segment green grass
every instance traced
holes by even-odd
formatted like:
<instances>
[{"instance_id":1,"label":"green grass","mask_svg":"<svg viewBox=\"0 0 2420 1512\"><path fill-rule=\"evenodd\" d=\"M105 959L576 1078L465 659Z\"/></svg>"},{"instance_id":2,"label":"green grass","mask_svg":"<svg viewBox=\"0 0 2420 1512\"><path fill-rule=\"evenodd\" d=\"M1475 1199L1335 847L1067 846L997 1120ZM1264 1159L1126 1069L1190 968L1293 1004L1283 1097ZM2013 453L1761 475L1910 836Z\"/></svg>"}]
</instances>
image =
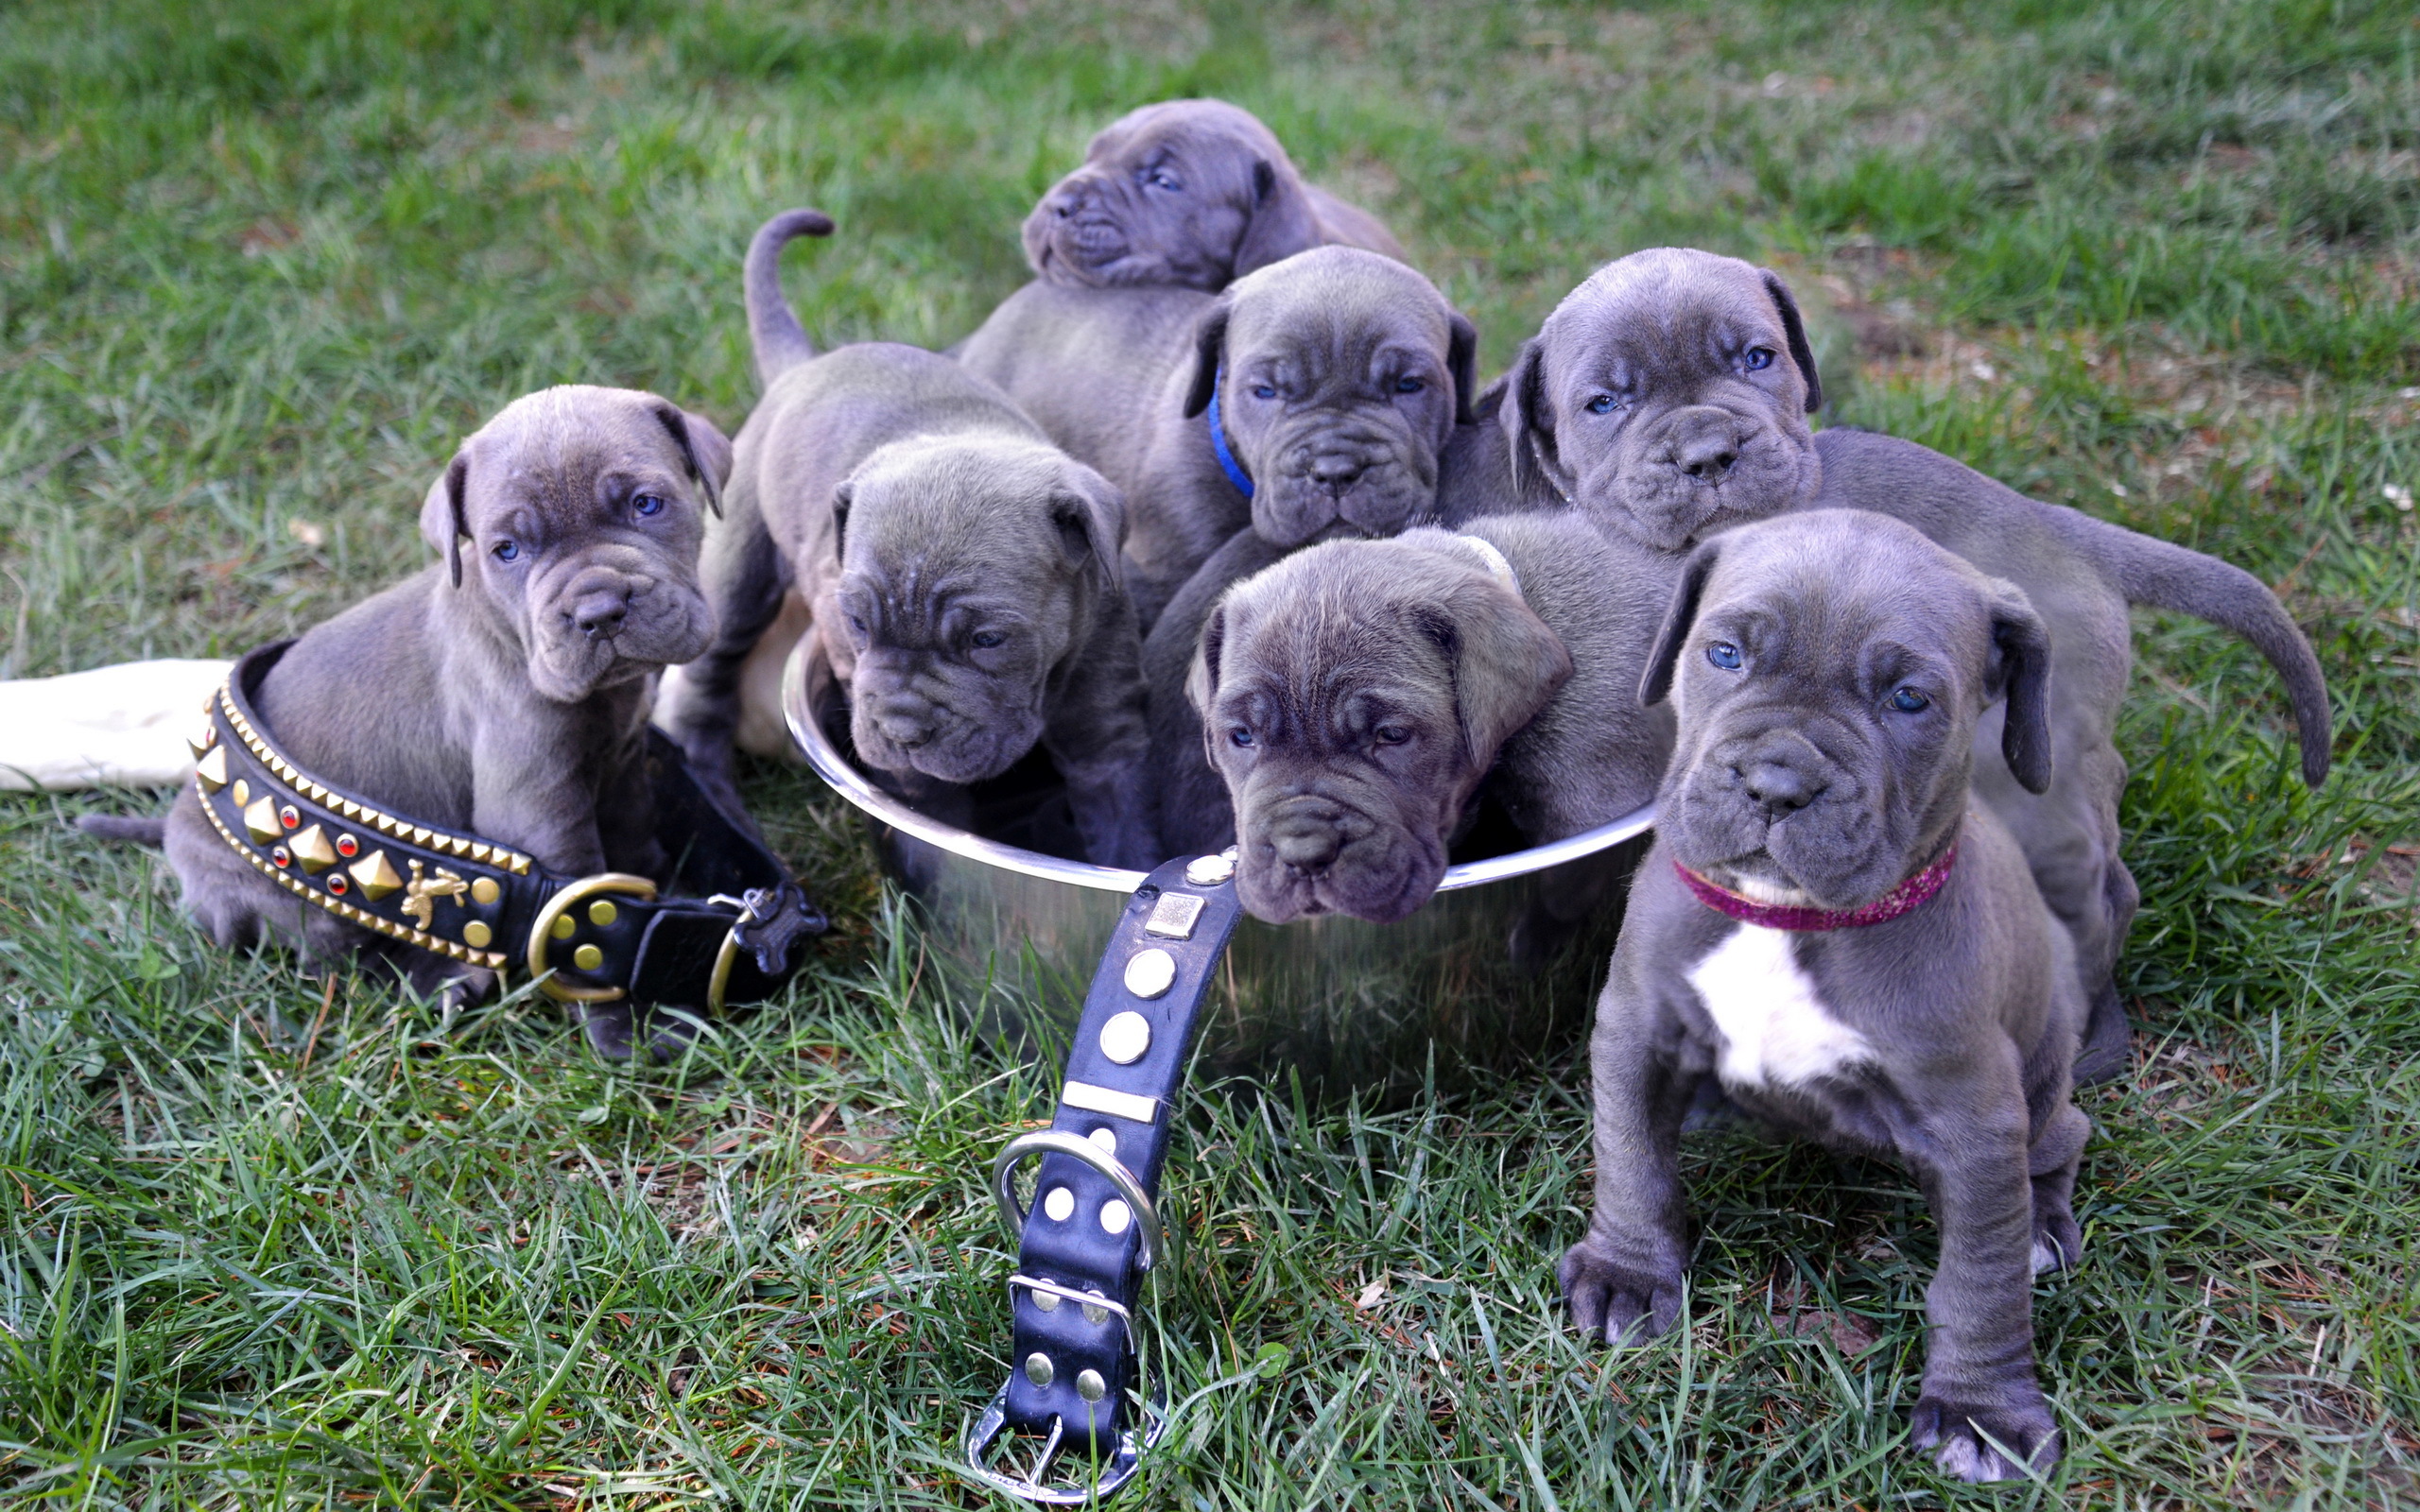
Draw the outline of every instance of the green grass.
<instances>
[{"instance_id":1,"label":"green grass","mask_svg":"<svg viewBox=\"0 0 2420 1512\"><path fill-rule=\"evenodd\" d=\"M991 7L327 0L305 6L26 0L0 10L0 676L39 676L141 655L226 654L304 625L420 563L416 502L457 438L522 389L570 379L655 387L735 427L752 396L735 291L743 238L768 211L811 201L841 224L791 268L801 315L821 337L952 341L1021 279L1014 223L1101 121L1146 98L1217 92L1260 112L1312 174L1374 207L1479 325L1494 367L1589 266L1637 245L1688 241L1773 261L1816 306L1834 415L1934 444L2031 491L2226 555L2282 587L2340 695L2339 775L2319 796L2290 783L2274 683L2252 655L2201 625L2144 619L2125 814L2146 902L2123 972L2143 1027L2137 1076L2083 1097L2100 1128L2078 1191L2088 1261L2035 1304L2044 1370L2070 1451L2051 1484L1994 1494L1994 1507L2420 1504L2420 1016L2411 857L2420 817L2420 524L2385 491L2420 485L2420 29L2408 6L2293 0L2079 6L1754 5L1458 11L1390 1L1006 14ZM990 1151L1048 1105L1050 1076L975 1044L926 972L850 820L794 773L758 768L749 793L844 924L787 1003L731 1021L674 1067L600 1065L550 1005L514 999L447 1020L381 986L211 953L177 916L157 858L85 844L62 821L125 798L0 799L0 1469L14 1498L74 1506L983 1506L946 1466L957 1434L1005 1371L1004 1254L982 1189ZM1167 1185L1192 1245L1164 1300L1178 1397L1226 1380L1184 1414L1131 1504L1189 1508L1979 1505L1903 1451L1932 1230L1904 1176L1731 1139L1690 1148L1703 1233L1685 1332L1618 1359L1581 1349L1557 1319L1550 1263L1585 1219L1584 1066L1567 1061L1404 1109L1304 1108L1280 1091L1204 1089Z\"/></svg>"}]
</instances>

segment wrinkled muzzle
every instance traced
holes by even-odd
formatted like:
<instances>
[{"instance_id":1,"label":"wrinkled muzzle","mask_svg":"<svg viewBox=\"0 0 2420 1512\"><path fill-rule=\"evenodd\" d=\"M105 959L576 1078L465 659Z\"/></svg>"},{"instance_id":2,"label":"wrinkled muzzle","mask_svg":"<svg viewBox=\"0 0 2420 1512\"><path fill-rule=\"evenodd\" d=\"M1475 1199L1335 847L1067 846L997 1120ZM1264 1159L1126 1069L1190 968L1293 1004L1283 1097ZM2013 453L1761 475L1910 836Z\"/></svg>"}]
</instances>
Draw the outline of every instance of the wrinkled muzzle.
<instances>
[{"instance_id":1,"label":"wrinkled muzzle","mask_svg":"<svg viewBox=\"0 0 2420 1512\"><path fill-rule=\"evenodd\" d=\"M1758 417L1708 404L1678 408L1644 426L1597 466L1585 468L1580 477L1579 502L1604 520L1659 551L1676 551L1729 525L1781 513L1811 498L1819 476L1811 451Z\"/></svg>"},{"instance_id":2,"label":"wrinkled muzzle","mask_svg":"<svg viewBox=\"0 0 2420 1512\"><path fill-rule=\"evenodd\" d=\"M852 738L859 756L872 765L894 773L916 772L938 781L964 784L998 776L1021 759L1039 738L1042 724L1037 697L1021 706L1002 696L991 680L941 665L932 658L877 648L860 656L850 685Z\"/></svg>"},{"instance_id":3,"label":"wrinkled muzzle","mask_svg":"<svg viewBox=\"0 0 2420 1512\"><path fill-rule=\"evenodd\" d=\"M617 552L599 559L599 553L571 564L531 610L527 666L533 685L546 697L564 702L579 702L596 690L638 679L702 654L712 639L713 616L701 594L691 584L657 576L635 552Z\"/></svg>"},{"instance_id":4,"label":"wrinkled muzzle","mask_svg":"<svg viewBox=\"0 0 2420 1512\"><path fill-rule=\"evenodd\" d=\"M1444 835L1417 833L1395 816L1372 813L1376 804L1363 804L1324 792L1271 794L1263 783L1258 793L1247 791L1238 825L1238 890L1247 910L1267 922L1284 922L1299 917L1339 913L1376 922L1392 922L1413 912L1433 893L1447 866Z\"/></svg>"},{"instance_id":5,"label":"wrinkled muzzle","mask_svg":"<svg viewBox=\"0 0 2420 1512\"><path fill-rule=\"evenodd\" d=\"M1814 720L1806 728L1766 717L1720 732L1668 786L1666 837L1677 857L1699 871L1725 871L1800 890L1826 908L1851 908L1878 897L1901 879L1903 844L1883 812L1881 786L1824 747L1845 744L1844 731Z\"/></svg>"},{"instance_id":6,"label":"wrinkled muzzle","mask_svg":"<svg viewBox=\"0 0 2420 1512\"><path fill-rule=\"evenodd\" d=\"M1106 193L1097 176L1080 172L1060 181L1028 216L1023 233L1031 263L1046 274L1061 274L1077 283L1100 284L1116 283L1116 266L1134 250L1129 226L1115 197Z\"/></svg>"},{"instance_id":7,"label":"wrinkled muzzle","mask_svg":"<svg viewBox=\"0 0 2420 1512\"><path fill-rule=\"evenodd\" d=\"M1277 461L1267 476L1256 476L1252 516L1256 532L1276 545L1302 545L1340 523L1367 537L1390 537L1429 517L1435 508L1438 470L1434 454L1404 438L1357 427L1321 426L1271 448Z\"/></svg>"}]
</instances>

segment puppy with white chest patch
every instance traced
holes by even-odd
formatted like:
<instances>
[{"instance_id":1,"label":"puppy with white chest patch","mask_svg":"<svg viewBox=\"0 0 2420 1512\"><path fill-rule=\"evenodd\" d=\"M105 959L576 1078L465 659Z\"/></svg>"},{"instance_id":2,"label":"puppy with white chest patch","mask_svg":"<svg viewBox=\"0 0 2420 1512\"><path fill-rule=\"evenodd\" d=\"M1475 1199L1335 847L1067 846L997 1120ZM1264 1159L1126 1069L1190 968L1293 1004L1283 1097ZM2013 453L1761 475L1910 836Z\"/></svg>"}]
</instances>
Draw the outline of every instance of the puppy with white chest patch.
<instances>
[{"instance_id":1,"label":"puppy with white chest patch","mask_svg":"<svg viewBox=\"0 0 2420 1512\"><path fill-rule=\"evenodd\" d=\"M1580 1329L1616 1345L1675 1326L1689 1243L1676 1153L1684 1114L1708 1076L1736 1103L1777 1127L1911 1166L1941 1230L1939 1268L1927 1293L1928 1346L1913 1435L1947 1474L1973 1481L2016 1477L2056 1461L2060 1437L2035 1376L2030 1312L2032 1275L2075 1263L2082 1245L2071 1193L2089 1125L2069 1095L2084 1007L2068 934L2046 905L2016 840L1970 790L1976 727L1988 707L2005 709L1994 759L2031 792L2048 785L2052 754L2048 634L2019 589L1981 574L1906 525L1870 513L1824 509L1729 531L1690 555L1639 692L1678 705L1676 752L1660 792L1657 840L1635 881L1592 1038L1596 1204L1588 1234L1564 1256L1558 1279Z\"/></svg>"},{"instance_id":2,"label":"puppy with white chest patch","mask_svg":"<svg viewBox=\"0 0 2420 1512\"><path fill-rule=\"evenodd\" d=\"M1518 357L1500 392L1501 450L1458 467L1456 490L1554 493L1611 531L1675 555L1742 523L1793 510L1849 507L1899 518L1982 570L2021 586L2048 629L2056 673L2050 723L2058 767L2048 791L2031 794L1986 765L1976 776L1981 796L2022 843L2046 899L2075 937L2081 978L2094 1005L2084 1063L2087 1080L2114 1075L2128 1063L2128 1028L2112 972L2139 895L2121 859L2118 806L2126 773L2113 733L2131 671L2130 604L2192 614L2238 633L2268 658L2290 694L2306 782L2317 786L2329 767L2329 707L2322 673L2304 635L2266 585L2229 563L2019 494L1938 453L1893 438L1850 429L1810 430L1823 390L1796 303L1780 277L1734 258L1668 247L1634 253L1600 268L1562 301Z\"/></svg>"},{"instance_id":3,"label":"puppy with white chest patch","mask_svg":"<svg viewBox=\"0 0 2420 1512\"><path fill-rule=\"evenodd\" d=\"M1157 863L1141 780L1146 743L1139 630L1117 571L1125 506L1117 488L1052 444L997 388L942 356L902 345L866 342L818 355L781 295L776 262L792 235L828 233L831 222L812 211L790 211L759 229L746 261L748 308L766 394L738 437L724 519L707 537L703 578L718 622L714 644L686 669L665 720L700 771L724 782L746 661L792 592L810 608L813 634L850 694L856 754L915 802L945 812L963 801L965 785L1000 775L1039 745L1063 777L1088 860L1145 869Z\"/></svg>"}]
</instances>

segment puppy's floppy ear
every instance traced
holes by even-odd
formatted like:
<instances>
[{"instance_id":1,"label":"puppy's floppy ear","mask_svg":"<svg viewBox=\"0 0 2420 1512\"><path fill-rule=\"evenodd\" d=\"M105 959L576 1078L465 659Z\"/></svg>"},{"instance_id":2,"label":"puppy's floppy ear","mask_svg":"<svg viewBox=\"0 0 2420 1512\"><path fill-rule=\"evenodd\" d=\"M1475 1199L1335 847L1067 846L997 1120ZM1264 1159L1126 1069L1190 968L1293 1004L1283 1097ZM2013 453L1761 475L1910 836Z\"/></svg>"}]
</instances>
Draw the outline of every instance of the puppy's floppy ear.
<instances>
[{"instance_id":1,"label":"puppy's floppy ear","mask_svg":"<svg viewBox=\"0 0 2420 1512\"><path fill-rule=\"evenodd\" d=\"M446 556L452 587L458 589L462 581L460 541L468 532L464 503L469 457L467 445L455 455L425 495L420 518L420 528L425 541Z\"/></svg>"},{"instance_id":2,"label":"puppy's floppy ear","mask_svg":"<svg viewBox=\"0 0 2420 1512\"><path fill-rule=\"evenodd\" d=\"M831 504L833 525L833 555L836 562L845 558L845 532L849 515L854 504L855 485L854 480L844 479L835 487Z\"/></svg>"},{"instance_id":3,"label":"puppy's floppy ear","mask_svg":"<svg viewBox=\"0 0 2420 1512\"><path fill-rule=\"evenodd\" d=\"M1505 379L1497 420L1507 438L1512 480L1517 490L1525 487L1532 471L1544 471L1547 482L1567 500L1571 489L1558 475L1562 471L1552 431L1552 417L1544 390L1542 338L1533 337L1524 343Z\"/></svg>"},{"instance_id":4,"label":"puppy's floppy ear","mask_svg":"<svg viewBox=\"0 0 2420 1512\"><path fill-rule=\"evenodd\" d=\"M720 493L733 467L733 445L708 419L661 401L650 408L679 449L689 472L700 484L709 509L718 517L721 513Z\"/></svg>"},{"instance_id":5,"label":"puppy's floppy ear","mask_svg":"<svg viewBox=\"0 0 2420 1512\"><path fill-rule=\"evenodd\" d=\"M1223 596L1213 605L1205 620L1185 680L1185 695L1202 720L1205 745L1215 751L1209 726L1209 715L1219 684L1223 645L1227 631L1227 604Z\"/></svg>"},{"instance_id":6,"label":"puppy's floppy ear","mask_svg":"<svg viewBox=\"0 0 2420 1512\"><path fill-rule=\"evenodd\" d=\"M1518 595L1474 573L1437 601L1419 604L1411 611L1412 626L1442 648L1452 670L1454 701L1461 726L1466 758L1474 771L1484 771L1504 741L1534 718L1573 672L1567 646Z\"/></svg>"},{"instance_id":7,"label":"puppy's floppy ear","mask_svg":"<svg viewBox=\"0 0 2420 1512\"><path fill-rule=\"evenodd\" d=\"M1701 543L1685 562L1641 679L1638 695L1640 705L1650 707L1662 702L1671 691L1679 657L1696 619L1704 588L1719 558L1719 538Z\"/></svg>"},{"instance_id":8,"label":"puppy's floppy ear","mask_svg":"<svg viewBox=\"0 0 2420 1512\"><path fill-rule=\"evenodd\" d=\"M1191 419L1204 413L1216 391L1232 309L1232 298L1222 295L1198 318L1195 333L1196 368L1184 410L1184 418Z\"/></svg>"},{"instance_id":9,"label":"puppy's floppy ear","mask_svg":"<svg viewBox=\"0 0 2420 1512\"><path fill-rule=\"evenodd\" d=\"M1455 391L1454 424L1472 425L1476 420L1473 406L1477 399L1476 364L1477 333L1474 324L1459 312L1449 311L1449 338L1447 352L1447 368Z\"/></svg>"},{"instance_id":10,"label":"puppy's floppy ear","mask_svg":"<svg viewBox=\"0 0 2420 1512\"><path fill-rule=\"evenodd\" d=\"M1765 286L1778 311L1786 333L1789 353L1803 376L1806 391L1805 409L1811 414L1823 404L1822 389L1813 354L1806 334L1800 311L1791 293L1780 278L1771 270L1759 270Z\"/></svg>"},{"instance_id":11,"label":"puppy's floppy ear","mask_svg":"<svg viewBox=\"0 0 2420 1512\"><path fill-rule=\"evenodd\" d=\"M1255 156L1250 177L1247 220L1233 259L1231 279L1236 279L1321 244L1321 233L1311 201L1290 163Z\"/></svg>"},{"instance_id":12,"label":"puppy's floppy ear","mask_svg":"<svg viewBox=\"0 0 2420 1512\"><path fill-rule=\"evenodd\" d=\"M1070 463L1067 478L1049 496L1051 522L1063 542L1071 566L1102 573L1114 579L1117 575L1126 527L1126 507L1123 492L1089 468Z\"/></svg>"},{"instance_id":13,"label":"puppy's floppy ear","mask_svg":"<svg viewBox=\"0 0 2420 1512\"><path fill-rule=\"evenodd\" d=\"M2048 693L2050 648L2046 626L2020 588L2011 582L1995 579L1990 603L1993 649L1986 691L1992 696L2006 697L2001 751L2012 774L2030 793L2044 794L2051 780L2053 762Z\"/></svg>"}]
</instances>

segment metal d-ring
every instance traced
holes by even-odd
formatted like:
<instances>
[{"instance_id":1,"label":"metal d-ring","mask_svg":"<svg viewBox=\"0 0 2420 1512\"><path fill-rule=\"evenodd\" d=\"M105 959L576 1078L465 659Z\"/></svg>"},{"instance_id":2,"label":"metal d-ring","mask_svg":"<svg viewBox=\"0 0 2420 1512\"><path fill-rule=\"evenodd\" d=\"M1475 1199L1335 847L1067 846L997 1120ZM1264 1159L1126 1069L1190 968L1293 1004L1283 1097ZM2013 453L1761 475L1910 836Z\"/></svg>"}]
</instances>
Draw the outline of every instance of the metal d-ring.
<instances>
[{"instance_id":1,"label":"metal d-ring","mask_svg":"<svg viewBox=\"0 0 2420 1512\"><path fill-rule=\"evenodd\" d=\"M1025 1159L1039 1154L1059 1153L1080 1160L1109 1181L1134 1216L1138 1237L1137 1270L1149 1273L1166 1251L1173 1259L1176 1236L1164 1225L1155 1204L1133 1175L1123 1164L1083 1137L1064 1130L1040 1130L1010 1140L996 1158L993 1171L993 1190L1001 1222L1012 1241L1021 1239L1027 1215L1016 1200L1012 1185L1016 1167Z\"/></svg>"},{"instance_id":2,"label":"metal d-ring","mask_svg":"<svg viewBox=\"0 0 2420 1512\"><path fill-rule=\"evenodd\" d=\"M574 1003L599 1003L615 1001L628 994L623 987L586 987L564 981L559 973L550 975L552 969L546 959L553 925L578 903L600 893L614 893L649 902L657 896L657 885L651 879L632 874L606 872L584 877L565 885L545 902L527 936L526 963L541 992L555 1001Z\"/></svg>"}]
</instances>

